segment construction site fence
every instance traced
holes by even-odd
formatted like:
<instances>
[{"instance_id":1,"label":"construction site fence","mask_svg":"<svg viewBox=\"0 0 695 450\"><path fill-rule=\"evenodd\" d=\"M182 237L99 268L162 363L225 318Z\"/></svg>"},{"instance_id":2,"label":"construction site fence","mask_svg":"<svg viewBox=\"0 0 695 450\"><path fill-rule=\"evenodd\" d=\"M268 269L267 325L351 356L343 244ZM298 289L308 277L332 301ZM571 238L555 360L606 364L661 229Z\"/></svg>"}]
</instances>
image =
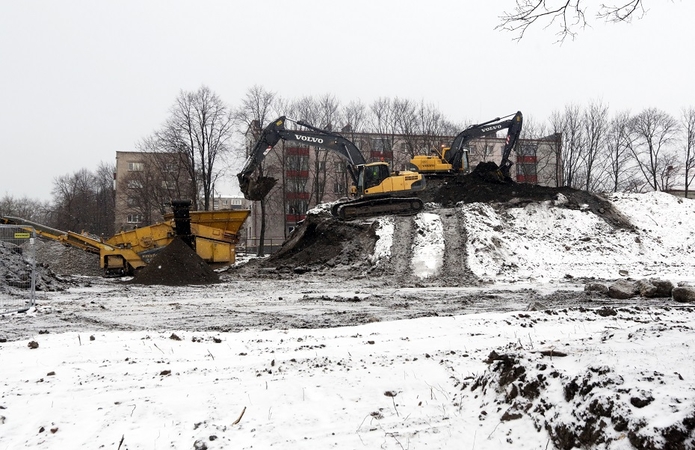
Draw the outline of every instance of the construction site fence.
<instances>
[{"instance_id":1,"label":"construction site fence","mask_svg":"<svg viewBox=\"0 0 695 450\"><path fill-rule=\"evenodd\" d=\"M248 239L241 239L239 243L236 246L236 253L239 255L256 255L261 241L258 239L246 238ZM269 255L279 250L285 239L265 239L263 247L265 255Z\"/></svg>"},{"instance_id":2,"label":"construction site fence","mask_svg":"<svg viewBox=\"0 0 695 450\"><path fill-rule=\"evenodd\" d=\"M35 305L36 273L36 234L34 229L28 226L0 225L0 314L6 314L22 312L26 311Z\"/></svg>"}]
</instances>

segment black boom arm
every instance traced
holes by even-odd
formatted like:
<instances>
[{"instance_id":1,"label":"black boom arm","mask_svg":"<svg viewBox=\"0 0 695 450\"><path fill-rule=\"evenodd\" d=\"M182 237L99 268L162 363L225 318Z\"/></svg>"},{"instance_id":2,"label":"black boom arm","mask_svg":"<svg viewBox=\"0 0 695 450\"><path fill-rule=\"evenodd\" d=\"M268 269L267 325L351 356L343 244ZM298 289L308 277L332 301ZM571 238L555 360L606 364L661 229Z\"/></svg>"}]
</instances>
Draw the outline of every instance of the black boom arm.
<instances>
[{"instance_id":1,"label":"black boom arm","mask_svg":"<svg viewBox=\"0 0 695 450\"><path fill-rule=\"evenodd\" d=\"M516 114L499 118L499 117L483 123L470 126L457 135L452 142L447 158L449 162L454 170L461 170L462 158L465 146L471 140L476 138L493 134L502 129L508 129L508 133L502 155L502 159L500 163L500 167L510 166L509 156L517 141L521 132L522 120L522 114L519 110ZM501 120L511 116L511 119Z\"/></svg>"},{"instance_id":2,"label":"black boom arm","mask_svg":"<svg viewBox=\"0 0 695 450\"><path fill-rule=\"evenodd\" d=\"M289 130L285 128L286 117L282 116L272 122L262 131L243 168L237 175L242 193L247 199L258 200L264 198L277 181L272 178L266 178L254 180L250 177L260 165L267 154L280 140L296 142L327 149L337 153L348 161L350 167L366 164L365 159L355 144L343 137L326 130L319 129L301 121L295 122L299 125L310 129L312 131L296 130ZM349 173L354 177L352 169Z\"/></svg>"}]
</instances>

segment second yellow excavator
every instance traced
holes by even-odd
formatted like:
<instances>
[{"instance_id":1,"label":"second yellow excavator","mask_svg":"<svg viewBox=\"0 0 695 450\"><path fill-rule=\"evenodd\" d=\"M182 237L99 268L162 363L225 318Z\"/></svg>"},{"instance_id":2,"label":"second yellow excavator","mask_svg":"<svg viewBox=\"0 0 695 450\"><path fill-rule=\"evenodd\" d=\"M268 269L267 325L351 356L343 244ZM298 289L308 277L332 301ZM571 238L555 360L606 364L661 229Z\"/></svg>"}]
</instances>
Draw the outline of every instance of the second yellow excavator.
<instances>
[{"instance_id":1,"label":"second yellow excavator","mask_svg":"<svg viewBox=\"0 0 695 450\"><path fill-rule=\"evenodd\" d=\"M523 119L522 114L519 110L516 114L496 118L486 122L468 127L456 136L449 147L445 147L435 155L417 155L411 159L411 168L429 177L440 177L470 172L467 144L473 139L494 134L498 131L506 128L508 131L500 162L488 176L493 179L497 178L501 181L510 179L510 169L512 165L509 157L518 140L521 132Z\"/></svg>"}]
</instances>

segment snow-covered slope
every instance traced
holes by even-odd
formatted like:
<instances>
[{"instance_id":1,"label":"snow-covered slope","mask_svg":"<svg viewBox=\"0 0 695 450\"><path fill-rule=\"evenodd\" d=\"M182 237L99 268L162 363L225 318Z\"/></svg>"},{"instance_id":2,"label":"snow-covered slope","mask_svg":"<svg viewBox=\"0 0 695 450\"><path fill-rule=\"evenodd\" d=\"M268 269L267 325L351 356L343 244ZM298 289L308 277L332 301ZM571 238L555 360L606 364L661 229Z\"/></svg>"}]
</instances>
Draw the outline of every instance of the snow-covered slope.
<instances>
[{"instance_id":1,"label":"snow-covered slope","mask_svg":"<svg viewBox=\"0 0 695 450\"><path fill-rule=\"evenodd\" d=\"M545 280L561 279L566 276L614 279L626 274L635 278L658 276L676 281L695 277L695 201L675 197L664 193L655 192L646 194L615 194L609 198L616 208L633 223L635 230L617 229L589 210L576 210L563 208L555 202L532 203L522 207L497 209L491 205L478 203L463 205L468 241L469 267L481 278L500 281L528 279Z\"/></svg>"}]
</instances>

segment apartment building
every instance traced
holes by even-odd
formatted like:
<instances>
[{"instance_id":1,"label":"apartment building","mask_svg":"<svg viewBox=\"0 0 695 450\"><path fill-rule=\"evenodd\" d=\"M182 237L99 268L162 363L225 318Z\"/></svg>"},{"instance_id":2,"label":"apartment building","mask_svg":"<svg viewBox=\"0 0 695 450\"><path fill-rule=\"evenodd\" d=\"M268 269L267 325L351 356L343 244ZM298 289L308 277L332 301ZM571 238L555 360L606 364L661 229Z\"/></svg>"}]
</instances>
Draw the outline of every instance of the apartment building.
<instances>
[{"instance_id":1,"label":"apartment building","mask_svg":"<svg viewBox=\"0 0 695 450\"><path fill-rule=\"evenodd\" d=\"M118 151L116 155L116 170L114 174L115 194L115 231L127 230L163 221L164 214L171 212L171 199L191 199L196 194L188 176L179 163L177 155L156 153ZM251 204L241 196L215 195L212 204L213 210L248 209Z\"/></svg>"}]
</instances>

